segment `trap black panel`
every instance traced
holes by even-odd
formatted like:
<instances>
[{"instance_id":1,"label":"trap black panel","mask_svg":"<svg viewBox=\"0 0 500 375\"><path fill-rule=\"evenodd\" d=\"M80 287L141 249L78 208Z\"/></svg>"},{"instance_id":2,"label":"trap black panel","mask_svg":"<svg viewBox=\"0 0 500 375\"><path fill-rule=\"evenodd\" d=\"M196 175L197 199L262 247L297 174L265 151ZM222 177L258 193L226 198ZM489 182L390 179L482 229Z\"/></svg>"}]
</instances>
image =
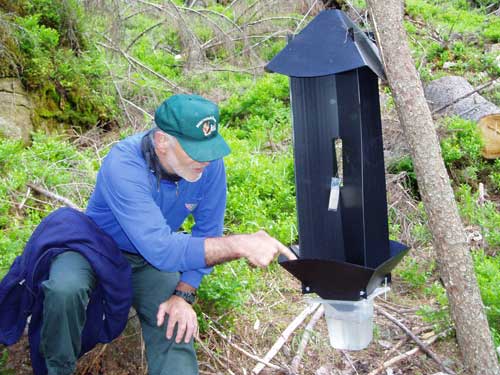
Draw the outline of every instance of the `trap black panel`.
<instances>
[{"instance_id":1,"label":"trap black panel","mask_svg":"<svg viewBox=\"0 0 500 375\"><path fill-rule=\"evenodd\" d=\"M378 86L378 78L384 75L376 47L366 36L341 10L328 10L322 12L300 33L289 41L288 45L267 65L266 69L291 76L290 84L294 138L295 173L299 232L300 258L295 261L284 261L280 263L302 282L304 292L315 292L325 299L356 300L372 292L386 277L407 251L406 246L389 241L388 234L386 194ZM335 145L341 139L342 149L341 157L337 160ZM339 192L338 205L332 203Z\"/></svg>"},{"instance_id":2,"label":"trap black panel","mask_svg":"<svg viewBox=\"0 0 500 375\"><path fill-rule=\"evenodd\" d=\"M306 79L292 78L291 83L294 141L294 155L297 203L298 203L299 239L301 251L306 253L308 258L318 259L345 260L343 241L341 216L332 211L328 211L328 203L330 191L331 179L337 172L337 164L333 142L334 139L339 137L336 97L336 87L335 76L328 76L323 78L312 78Z\"/></svg>"},{"instance_id":3,"label":"trap black panel","mask_svg":"<svg viewBox=\"0 0 500 375\"><path fill-rule=\"evenodd\" d=\"M348 245L345 259L349 262L369 267L375 268L389 258L389 249L384 165L377 76L369 68L364 67L336 75L338 95L338 111L339 123L344 125L339 129L343 147L342 154L343 158L344 182L341 192L341 201L344 242Z\"/></svg>"}]
</instances>

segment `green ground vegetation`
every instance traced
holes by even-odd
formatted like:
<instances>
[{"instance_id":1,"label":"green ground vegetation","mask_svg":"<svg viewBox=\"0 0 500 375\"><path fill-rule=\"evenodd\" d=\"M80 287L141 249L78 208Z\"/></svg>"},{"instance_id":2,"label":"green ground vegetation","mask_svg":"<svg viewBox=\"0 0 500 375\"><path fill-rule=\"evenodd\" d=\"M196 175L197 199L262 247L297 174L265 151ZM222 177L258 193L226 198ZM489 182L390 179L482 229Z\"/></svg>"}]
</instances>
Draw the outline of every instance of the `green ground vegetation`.
<instances>
[{"instance_id":1,"label":"green ground vegetation","mask_svg":"<svg viewBox=\"0 0 500 375\"><path fill-rule=\"evenodd\" d=\"M487 11L484 6L474 7L466 0L451 1L413 0L407 0L405 9L408 16L405 23L413 49L415 62L424 81L435 79L445 75L460 75L465 77L473 84L478 84L500 74L500 68L496 59L498 52L490 51L487 46L500 41L500 21L499 17Z\"/></svg>"}]
</instances>

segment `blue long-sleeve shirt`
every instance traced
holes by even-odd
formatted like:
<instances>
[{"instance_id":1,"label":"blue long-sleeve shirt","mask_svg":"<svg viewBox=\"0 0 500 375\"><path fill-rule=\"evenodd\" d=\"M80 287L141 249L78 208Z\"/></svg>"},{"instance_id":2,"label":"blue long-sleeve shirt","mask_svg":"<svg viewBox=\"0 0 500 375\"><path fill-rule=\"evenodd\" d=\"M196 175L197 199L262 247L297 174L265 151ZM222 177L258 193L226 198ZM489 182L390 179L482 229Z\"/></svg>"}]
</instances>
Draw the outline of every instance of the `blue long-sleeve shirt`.
<instances>
[{"instance_id":1,"label":"blue long-sleeve shirt","mask_svg":"<svg viewBox=\"0 0 500 375\"><path fill-rule=\"evenodd\" d=\"M224 165L222 159L212 161L205 169L200 179L194 183L181 179L177 183L162 179L158 187L156 176L148 167L141 151L141 139L145 133L139 133L124 140L115 145L104 160L98 174L94 191L90 199L86 212L98 225L115 240L121 250L132 253L139 253L152 265L161 270L171 272L181 271L181 281L197 288L205 274L210 272L211 268L206 266L205 259L204 238L222 236L223 222L226 200L226 179ZM190 234L176 232L189 214L193 215L195 223Z\"/></svg>"}]
</instances>

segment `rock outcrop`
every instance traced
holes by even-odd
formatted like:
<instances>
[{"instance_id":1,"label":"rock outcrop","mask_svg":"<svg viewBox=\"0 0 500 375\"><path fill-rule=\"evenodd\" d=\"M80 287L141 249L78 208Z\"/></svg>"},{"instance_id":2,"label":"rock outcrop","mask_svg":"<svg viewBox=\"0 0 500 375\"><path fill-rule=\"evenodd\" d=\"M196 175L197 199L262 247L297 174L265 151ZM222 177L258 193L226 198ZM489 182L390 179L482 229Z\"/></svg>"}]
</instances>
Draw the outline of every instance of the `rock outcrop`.
<instances>
[{"instance_id":1,"label":"rock outcrop","mask_svg":"<svg viewBox=\"0 0 500 375\"><path fill-rule=\"evenodd\" d=\"M27 143L30 141L30 134L33 129L32 118L32 108L30 100L21 83L17 78L2 78L0 81L0 136L15 139L20 139Z\"/></svg>"}]
</instances>

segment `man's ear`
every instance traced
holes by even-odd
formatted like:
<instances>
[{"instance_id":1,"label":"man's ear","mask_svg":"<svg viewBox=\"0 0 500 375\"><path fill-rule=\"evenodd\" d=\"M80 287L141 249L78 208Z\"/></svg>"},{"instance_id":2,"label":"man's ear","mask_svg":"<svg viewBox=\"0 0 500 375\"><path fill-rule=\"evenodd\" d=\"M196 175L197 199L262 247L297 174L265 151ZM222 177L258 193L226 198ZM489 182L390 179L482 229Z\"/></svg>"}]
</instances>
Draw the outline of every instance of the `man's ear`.
<instances>
[{"instance_id":1,"label":"man's ear","mask_svg":"<svg viewBox=\"0 0 500 375\"><path fill-rule=\"evenodd\" d=\"M167 135L159 131L158 131L154 133L154 142L155 148L159 153L164 154L166 153L168 146L169 141Z\"/></svg>"}]
</instances>

